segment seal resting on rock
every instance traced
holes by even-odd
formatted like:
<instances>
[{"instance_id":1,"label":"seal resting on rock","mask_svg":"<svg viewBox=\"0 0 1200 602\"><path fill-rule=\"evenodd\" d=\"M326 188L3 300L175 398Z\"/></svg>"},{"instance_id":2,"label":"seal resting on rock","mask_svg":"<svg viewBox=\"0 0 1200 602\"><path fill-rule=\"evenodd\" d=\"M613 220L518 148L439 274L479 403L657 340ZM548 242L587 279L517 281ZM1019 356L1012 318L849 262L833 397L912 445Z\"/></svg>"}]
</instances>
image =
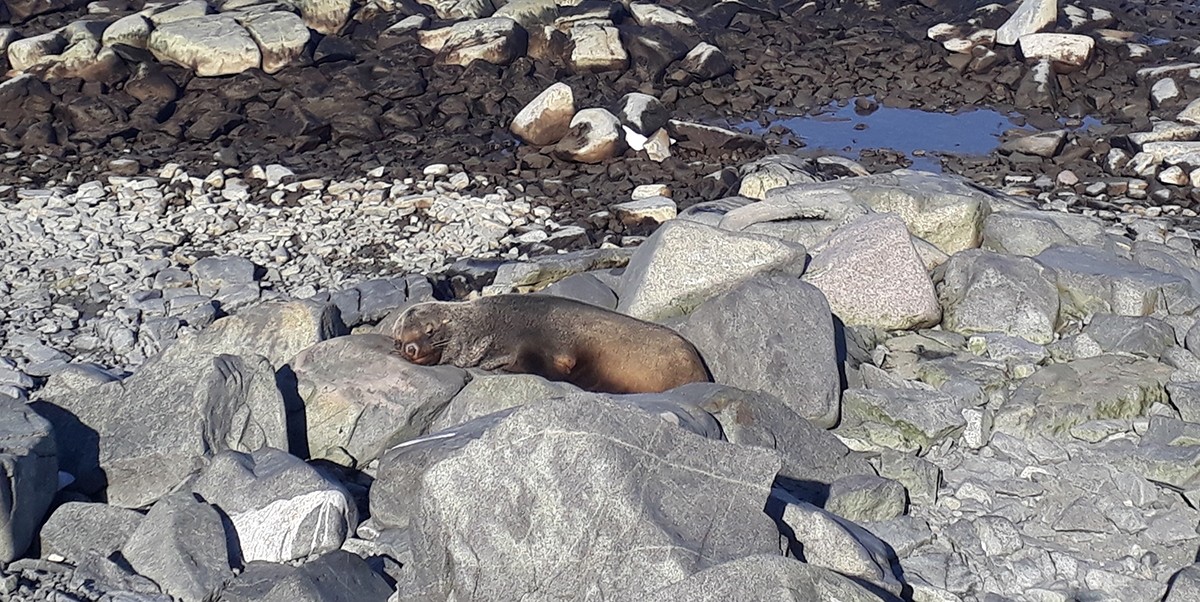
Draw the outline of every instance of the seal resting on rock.
<instances>
[{"instance_id":1,"label":"seal resting on rock","mask_svg":"<svg viewBox=\"0 0 1200 602\"><path fill-rule=\"evenodd\" d=\"M397 352L409 361L419 365L451 364L460 367L534 374L555 381L566 381L588 391L612 393L641 393L660 392L693 382L711 382L711 377L695 347L673 330L579 301L550 295L504 294L462 302L427 302L414 305L402 314L393 333Z\"/></svg>"}]
</instances>

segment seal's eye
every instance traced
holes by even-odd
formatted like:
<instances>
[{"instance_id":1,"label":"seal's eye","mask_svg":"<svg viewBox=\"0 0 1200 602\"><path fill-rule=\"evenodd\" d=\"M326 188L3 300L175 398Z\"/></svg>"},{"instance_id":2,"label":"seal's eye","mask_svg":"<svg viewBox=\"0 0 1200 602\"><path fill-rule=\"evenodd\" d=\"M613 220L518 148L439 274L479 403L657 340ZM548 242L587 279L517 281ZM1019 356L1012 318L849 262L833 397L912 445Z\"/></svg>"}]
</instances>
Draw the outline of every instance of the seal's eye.
<instances>
[{"instance_id":1,"label":"seal's eye","mask_svg":"<svg viewBox=\"0 0 1200 602\"><path fill-rule=\"evenodd\" d=\"M419 353L419 346L415 343L409 342L404 347L404 353L411 358L416 358Z\"/></svg>"}]
</instances>

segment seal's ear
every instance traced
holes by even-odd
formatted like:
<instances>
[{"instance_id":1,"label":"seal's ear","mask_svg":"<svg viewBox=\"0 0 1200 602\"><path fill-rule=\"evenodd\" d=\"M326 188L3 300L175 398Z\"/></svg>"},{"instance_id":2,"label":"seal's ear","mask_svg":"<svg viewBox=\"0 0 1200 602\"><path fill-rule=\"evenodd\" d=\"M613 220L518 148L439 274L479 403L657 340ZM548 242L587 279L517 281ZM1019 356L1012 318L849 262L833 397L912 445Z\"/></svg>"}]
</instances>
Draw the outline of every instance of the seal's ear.
<instances>
[{"instance_id":1,"label":"seal's ear","mask_svg":"<svg viewBox=\"0 0 1200 602\"><path fill-rule=\"evenodd\" d=\"M556 370L561 374L565 376L570 374L576 363L575 358L569 355L561 354L553 356L553 364Z\"/></svg>"}]
</instances>

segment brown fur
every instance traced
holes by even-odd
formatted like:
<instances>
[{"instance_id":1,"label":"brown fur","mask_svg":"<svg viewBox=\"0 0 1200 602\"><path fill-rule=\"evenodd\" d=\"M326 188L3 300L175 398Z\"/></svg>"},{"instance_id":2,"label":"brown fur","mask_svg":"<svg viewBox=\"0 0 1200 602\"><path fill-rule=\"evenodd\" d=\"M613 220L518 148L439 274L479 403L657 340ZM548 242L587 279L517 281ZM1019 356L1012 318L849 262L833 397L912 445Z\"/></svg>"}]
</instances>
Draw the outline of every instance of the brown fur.
<instances>
[{"instance_id":1,"label":"brown fur","mask_svg":"<svg viewBox=\"0 0 1200 602\"><path fill-rule=\"evenodd\" d=\"M671 329L575 300L547 295L511 294L485 297L465 302L431 302L414 305L402 315L393 334L398 352L411 362L423 365L450 364L460 367L534 374L550 380L569 382L585 390L614 393L660 392L693 382L711 382L711 377L695 347Z\"/></svg>"}]
</instances>

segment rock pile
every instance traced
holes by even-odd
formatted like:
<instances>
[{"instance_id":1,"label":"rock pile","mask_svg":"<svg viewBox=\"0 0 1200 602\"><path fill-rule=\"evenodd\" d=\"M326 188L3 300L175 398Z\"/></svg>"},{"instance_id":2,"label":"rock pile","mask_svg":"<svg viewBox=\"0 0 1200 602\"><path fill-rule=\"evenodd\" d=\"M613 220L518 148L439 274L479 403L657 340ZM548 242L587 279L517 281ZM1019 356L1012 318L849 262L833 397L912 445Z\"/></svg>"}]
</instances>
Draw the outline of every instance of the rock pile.
<instances>
[{"instance_id":1,"label":"rock pile","mask_svg":"<svg viewBox=\"0 0 1200 602\"><path fill-rule=\"evenodd\" d=\"M1196 311L1200 306L1200 259L1186 235L1112 227L1094 218L1029 209L1022 201L945 176L902 170L766 188L761 201L737 196L691 207L660 225L636 250L598 249L503 263L484 279L486 292L521 291L564 295L672 326L697 346L718 381L650 395L602 395L536 377L411 365L392 353L390 326L407 305L434 294L419 276L370 312L342 293L303 301L262 301L179 339L125 378L80 363L57 367L29 404L14 400L0 407L11 505L1 542L9 565L3 587L18 598L57 592L92 601L117 594L155 599L512 599L536 590L560 598L598 592L615 599L720 600L764 597L784 587L795 600L1183 600L1195 586L1197 411Z\"/></svg>"}]
</instances>

